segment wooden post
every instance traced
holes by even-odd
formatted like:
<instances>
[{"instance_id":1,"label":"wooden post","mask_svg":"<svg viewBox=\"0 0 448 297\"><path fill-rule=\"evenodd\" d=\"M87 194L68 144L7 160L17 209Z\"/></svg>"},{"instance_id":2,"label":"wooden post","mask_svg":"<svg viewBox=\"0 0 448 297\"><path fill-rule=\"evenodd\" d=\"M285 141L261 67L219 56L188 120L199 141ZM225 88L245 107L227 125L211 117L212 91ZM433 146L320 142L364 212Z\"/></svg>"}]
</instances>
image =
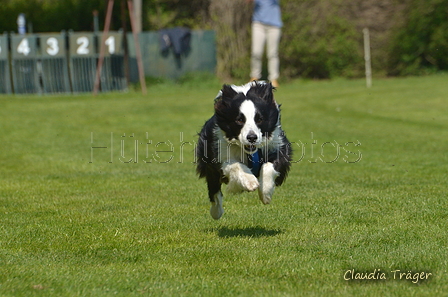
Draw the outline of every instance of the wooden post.
<instances>
[{"instance_id":1,"label":"wooden post","mask_svg":"<svg viewBox=\"0 0 448 297\"><path fill-rule=\"evenodd\" d=\"M97 67L96 72L94 88L93 92L95 96L96 95L97 95L99 89L101 73L102 68L104 60L105 44L105 42L110 26L112 14L114 2L114 0L109 0L108 5L105 23L104 29L102 35L100 47L100 53Z\"/></svg>"},{"instance_id":2,"label":"wooden post","mask_svg":"<svg viewBox=\"0 0 448 297\"><path fill-rule=\"evenodd\" d=\"M126 6L126 2L125 0L121 0L121 17L123 34L123 38L124 56L124 77L125 75L127 85L129 85L130 81L129 59L128 45L127 34L127 23Z\"/></svg>"},{"instance_id":3,"label":"wooden post","mask_svg":"<svg viewBox=\"0 0 448 297\"><path fill-rule=\"evenodd\" d=\"M141 51L138 36L138 34L135 22L134 14L135 12L133 7L132 0L128 0L128 7L133 35L136 50L136 54L138 69L140 82L142 90L142 93L146 95L147 94L146 85L143 66Z\"/></svg>"},{"instance_id":4,"label":"wooden post","mask_svg":"<svg viewBox=\"0 0 448 297\"><path fill-rule=\"evenodd\" d=\"M142 0L133 0L134 6L134 14L136 29L136 30L139 34L142 30Z\"/></svg>"},{"instance_id":5,"label":"wooden post","mask_svg":"<svg viewBox=\"0 0 448 297\"><path fill-rule=\"evenodd\" d=\"M369 29L364 27L363 31L364 39L364 52L365 64L366 84L367 88L370 88L372 85L372 77L371 62L370 43Z\"/></svg>"},{"instance_id":6,"label":"wooden post","mask_svg":"<svg viewBox=\"0 0 448 297\"><path fill-rule=\"evenodd\" d=\"M97 94L99 89L100 81L102 66L104 61L105 41L107 35L109 31L111 20L113 10L114 0L108 0L108 5L106 17L105 25L103 33L101 40L100 51L96 73L95 80L94 89L93 91L95 96ZM146 95L147 93L145 78L144 74L142 58L138 36L137 30L134 17L135 12L132 4L132 0L127 0L130 19L134 40L136 51L136 55L139 75L142 93Z\"/></svg>"}]
</instances>

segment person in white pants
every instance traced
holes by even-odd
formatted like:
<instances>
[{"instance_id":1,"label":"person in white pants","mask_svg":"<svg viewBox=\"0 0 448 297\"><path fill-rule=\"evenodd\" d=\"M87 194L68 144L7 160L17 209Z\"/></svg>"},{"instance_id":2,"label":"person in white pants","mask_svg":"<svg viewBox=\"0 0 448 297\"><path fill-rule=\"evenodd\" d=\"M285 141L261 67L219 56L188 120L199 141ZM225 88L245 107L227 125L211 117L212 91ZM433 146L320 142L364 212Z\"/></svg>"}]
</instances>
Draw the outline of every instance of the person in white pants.
<instances>
[{"instance_id":1,"label":"person in white pants","mask_svg":"<svg viewBox=\"0 0 448 297\"><path fill-rule=\"evenodd\" d=\"M251 59L251 81L260 79L262 75L262 61L265 44L267 49L268 67L268 78L274 87L278 87L279 69L279 60L278 51L281 34L281 29L283 25L281 18L281 12L279 4L279 0L246 0L249 2L254 2L254 8L252 20L252 36Z\"/></svg>"}]
</instances>

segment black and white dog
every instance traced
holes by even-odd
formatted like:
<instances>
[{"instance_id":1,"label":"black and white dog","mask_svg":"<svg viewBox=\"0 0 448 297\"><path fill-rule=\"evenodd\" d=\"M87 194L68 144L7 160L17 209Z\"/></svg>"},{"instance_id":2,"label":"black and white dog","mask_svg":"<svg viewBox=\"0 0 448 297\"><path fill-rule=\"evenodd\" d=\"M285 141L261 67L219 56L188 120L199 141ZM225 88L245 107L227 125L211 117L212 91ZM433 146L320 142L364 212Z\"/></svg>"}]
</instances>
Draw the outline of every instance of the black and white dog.
<instances>
[{"instance_id":1,"label":"black and white dog","mask_svg":"<svg viewBox=\"0 0 448 297\"><path fill-rule=\"evenodd\" d=\"M199 140L196 148L197 166L197 172L200 178L206 178L211 205L210 214L216 220L220 218L224 212L223 205L223 196L221 190L221 184L226 182L228 192L233 193L258 190L260 200L265 204L270 204L275 186L280 186L284 181L290 168L292 153L291 146L285 135L280 123L280 109L273 97L273 88L270 83L254 81L242 86L224 85L215 99L214 109L215 113L205 124L199 134Z\"/></svg>"}]
</instances>

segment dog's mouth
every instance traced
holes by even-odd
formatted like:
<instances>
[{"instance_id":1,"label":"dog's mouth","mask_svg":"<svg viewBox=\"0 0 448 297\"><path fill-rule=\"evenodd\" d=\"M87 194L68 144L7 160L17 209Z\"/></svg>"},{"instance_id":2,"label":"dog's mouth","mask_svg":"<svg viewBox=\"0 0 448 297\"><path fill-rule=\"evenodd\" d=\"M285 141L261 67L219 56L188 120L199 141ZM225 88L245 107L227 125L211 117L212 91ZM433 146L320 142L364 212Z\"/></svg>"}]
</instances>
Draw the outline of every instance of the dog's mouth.
<instances>
[{"instance_id":1,"label":"dog's mouth","mask_svg":"<svg viewBox=\"0 0 448 297\"><path fill-rule=\"evenodd\" d=\"M254 145L244 145L244 151L249 154L254 154L258 149L258 147Z\"/></svg>"}]
</instances>

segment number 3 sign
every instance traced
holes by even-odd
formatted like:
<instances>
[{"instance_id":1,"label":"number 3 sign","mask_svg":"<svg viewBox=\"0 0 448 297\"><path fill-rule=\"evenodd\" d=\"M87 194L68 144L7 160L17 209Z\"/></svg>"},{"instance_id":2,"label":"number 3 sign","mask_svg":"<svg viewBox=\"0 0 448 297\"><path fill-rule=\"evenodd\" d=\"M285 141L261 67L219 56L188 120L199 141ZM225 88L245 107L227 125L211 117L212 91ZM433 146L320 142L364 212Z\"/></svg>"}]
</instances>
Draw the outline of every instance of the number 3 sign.
<instances>
[{"instance_id":1,"label":"number 3 sign","mask_svg":"<svg viewBox=\"0 0 448 297\"><path fill-rule=\"evenodd\" d=\"M42 56L47 57L64 57L66 52L65 49L64 35L45 34L41 34L40 37L40 42L41 52Z\"/></svg>"}]
</instances>

